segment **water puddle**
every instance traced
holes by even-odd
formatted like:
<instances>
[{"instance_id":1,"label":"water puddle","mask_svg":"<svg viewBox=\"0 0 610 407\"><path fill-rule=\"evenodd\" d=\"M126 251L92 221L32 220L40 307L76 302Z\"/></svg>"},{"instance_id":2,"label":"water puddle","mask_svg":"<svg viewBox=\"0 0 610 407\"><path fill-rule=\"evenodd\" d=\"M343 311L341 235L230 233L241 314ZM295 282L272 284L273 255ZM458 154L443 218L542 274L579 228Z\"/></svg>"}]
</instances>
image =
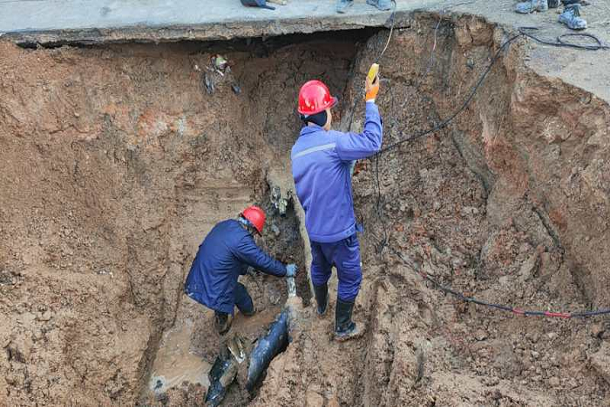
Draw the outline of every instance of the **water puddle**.
<instances>
[{"instance_id":1,"label":"water puddle","mask_svg":"<svg viewBox=\"0 0 610 407\"><path fill-rule=\"evenodd\" d=\"M150 390L157 394L165 392L170 388L179 386L184 381L196 384L200 384L206 388L209 386L208 372L209 372L211 365L202 358L189 352L190 339L193 328L193 321L187 320L176 329L169 331L165 334L159 349L153 368L149 385Z\"/></svg>"}]
</instances>

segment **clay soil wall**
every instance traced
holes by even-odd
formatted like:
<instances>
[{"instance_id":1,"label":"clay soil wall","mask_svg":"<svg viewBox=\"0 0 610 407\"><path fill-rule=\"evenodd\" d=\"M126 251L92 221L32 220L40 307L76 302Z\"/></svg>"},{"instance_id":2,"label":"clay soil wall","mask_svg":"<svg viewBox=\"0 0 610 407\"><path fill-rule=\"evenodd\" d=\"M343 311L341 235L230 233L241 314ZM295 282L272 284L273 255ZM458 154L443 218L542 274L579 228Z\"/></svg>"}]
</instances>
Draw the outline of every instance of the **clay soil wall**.
<instances>
[{"instance_id":1,"label":"clay soil wall","mask_svg":"<svg viewBox=\"0 0 610 407\"><path fill-rule=\"evenodd\" d=\"M25 50L0 41L0 334L0 400L8 405L131 405L142 399L163 333L197 314L199 323L189 346L211 360L214 347L203 344L211 317L181 296L182 283L200 240L216 221L233 216L252 201L268 205L271 185L290 189L289 152L301 126L293 110L299 85L311 78L322 78L341 99L335 119L335 129L360 131L363 124L362 86L366 72L384 46L388 31L318 38L221 44L121 45L106 47ZM590 310L609 304L610 107L593 94L537 74L526 66L528 43L519 38L498 61L468 107L447 129L398 147L376 159L361 162L354 177L355 205L366 232L361 237L364 279L354 316L367 327L365 339L340 345L331 340L334 306L323 320L315 316L314 307L301 306L291 346L273 362L253 405L267 406L602 405L608 404L610 333L605 320L557 320L526 318L468 305L425 284L415 272L414 264L442 283L486 301L539 310ZM469 16L453 17L421 14L409 28L397 29L381 62L383 81L378 103L385 123L384 146L439 124L461 105L500 45L510 37L505 30ZM307 254L299 239L274 241L269 235L264 244L275 256L304 265ZM161 405L201 404L202 388L153 401ZM233 65L224 77L210 70L210 57L220 51ZM278 226L295 228L296 222L278 222ZM411 260L406 264L389 247Z\"/></svg>"}]
</instances>

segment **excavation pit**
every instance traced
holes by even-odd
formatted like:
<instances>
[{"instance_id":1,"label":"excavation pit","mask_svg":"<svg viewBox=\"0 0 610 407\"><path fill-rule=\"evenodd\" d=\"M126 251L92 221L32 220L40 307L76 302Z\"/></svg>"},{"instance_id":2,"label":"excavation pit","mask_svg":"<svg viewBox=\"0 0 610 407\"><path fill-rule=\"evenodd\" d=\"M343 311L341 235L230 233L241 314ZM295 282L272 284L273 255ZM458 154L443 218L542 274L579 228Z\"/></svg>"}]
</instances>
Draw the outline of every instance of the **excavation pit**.
<instances>
[{"instance_id":1,"label":"excavation pit","mask_svg":"<svg viewBox=\"0 0 610 407\"><path fill-rule=\"evenodd\" d=\"M214 360L218 343L212 328L212 314L182 294L182 285L200 241L216 222L232 217L251 203L260 203L271 213L262 245L276 258L302 266L298 289L304 304L291 346L274 360L255 398L234 388L224 405L483 405L602 405L608 403L606 321L525 319L465 304L428 286L387 248L378 253L380 239L418 263L427 274L463 293L491 302L533 309L587 310L607 305L609 190L608 103L593 93L536 73L524 62L528 44L521 38L506 48L467 108L447 128L360 164L353 180L356 212L366 231L361 237L364 280L355 315L367 324L367 337L350 345L331 342L333 298L329 318L315 318L306 273L308 253L297 206L281 216L272 201L275 186L286 199L292 187L289 153L301 127L294 106L299 85L312 78L323 79L339 98L334 129L360 131L363 123L362 82L387 41L388 30L353 31L226 43L123 44L107 46L23 49L1 41L0 82L0 279L3 353L0 357L0 399L9 405L122 404L188 405L202 402L207 380L200 375ZM384 146L439 124L462 104L500 46L512 36L507 30L474 17L420 14L407 27L397 28L380 63L383 80L378 102L385 126ZM260 288L250 276L244 279L262 313L250 319L237 316L235 328L255 337L265 330L285 302L284 280L260 276ZM229 60L230 70L220 75L211 64L214 54Z\"/></svg>"}]
</instances>

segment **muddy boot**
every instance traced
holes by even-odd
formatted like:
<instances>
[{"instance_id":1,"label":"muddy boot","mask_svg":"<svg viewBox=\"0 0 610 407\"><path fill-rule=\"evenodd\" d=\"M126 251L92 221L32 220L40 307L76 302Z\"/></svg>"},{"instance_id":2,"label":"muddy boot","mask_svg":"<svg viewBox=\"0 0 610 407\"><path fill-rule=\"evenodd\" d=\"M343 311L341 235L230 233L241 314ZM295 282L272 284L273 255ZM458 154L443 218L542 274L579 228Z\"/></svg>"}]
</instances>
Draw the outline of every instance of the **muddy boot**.
<instances>
[{"instance_id":1,"label":"muddy boot","mask_svg":"<svg viewBox=\"0 0 610 407\"><path fill-rule=\"evenodd\" d=\"M336 308L336 317L335 332L334 336L335 340L341 342L360 337L364 333L363 329L357 326L355 322L353 322L351 318L354 305L354 302L345 302L339 299L338 298Z\"/></svg>"},{"instance_id":2,"label":"muddy boot","mask_svg":"<svg viewBox=\"0 0 610 407\"><path fill-rule=\"evenodd\" d=\"M251 310L245 310L247 311L241 310L240 311L244 316L249 317L250 317L256 314L258 310L257 310L256 306L253 306Z\"/></svg>"},{"instance_id":3,"label":"muddy boot","mask_svg":"<svg viewBox=\"0 0 610 407\"><path fill-rule=\"evenodd\" d=\"M224 335L230 330L232 323L233 317L232 315L216 311L215 314L215 327L217 331L220 335Z\"/></svg>"},{"instance_id":4,"label":"muddy boot","mask_svg":"<svg viewBox=\"0 0 610 407\"><path fill-rule=\"evenodd\" d=\"M392 10L392 1L390 0L367 0L367 4L371 5L382 11Z\"/></svg>"},{"instance_id":5,"label":"muddy boot","mask_svg":"<svg viewBox=\"0 0 610 407\"><path fill-rule=\"evenodd\" d=\"M519 3L515 6L515 12L522 14L528 14L534 12L542 12L548 10L549 6L548 5L548 0L531 0Z\"/></svg>"},{"instance_id":6,"label":"muddy boot","mask_svg":"<svg viewBox=\"0 0 610 407\"><path fill-rule=\"evenodd\" d=\"M573 5L566 6L563 13L559 17L559 22L565 24L569 28L573 30L583 30L587 28L587 23L584 19L580 17L580 4L571 4Z\"/></svg>"},{"instance_id":7,"label":"muddy boot","mask_svg":"<svg viewBox=\"0 0 610 407\"><path fill-rule=\"evenodd\" d=\"M317 305L317 313L320 317L326 314L328 303L328 286L329 285L325 284L320 286L313 285L315 298Z\"/></svg>"},{"instance_id":8,"label":"muddy boot","mask_svg":"<svg viewBox=\"0 0 610 407\"><path fill-rule=\"evenodd\" d=\"M342 14L346 12L348 8L350 8L353 4L353 0L338 0L337 2L336 9L337 13L341 13Z\"/></svg>"}]
</instances>

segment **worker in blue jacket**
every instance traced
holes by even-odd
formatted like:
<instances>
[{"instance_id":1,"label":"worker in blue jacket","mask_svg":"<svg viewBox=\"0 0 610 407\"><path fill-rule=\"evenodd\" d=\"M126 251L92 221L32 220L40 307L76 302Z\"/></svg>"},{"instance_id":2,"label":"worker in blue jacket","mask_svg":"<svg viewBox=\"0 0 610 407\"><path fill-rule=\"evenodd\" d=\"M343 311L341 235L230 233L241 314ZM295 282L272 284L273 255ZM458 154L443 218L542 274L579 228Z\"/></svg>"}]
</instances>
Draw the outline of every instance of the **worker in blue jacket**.
<instances>
[{"instance_id":1,"label":"worker in blue jacket","mask_svg":"<svg viewBox=\"0 0 610 407\"><path fill-rule=\"evenodd\" d=\"M281 277L294 277L297 271L296 264L285 265L269 256L257 246L253 238L255 233L262 234L265 218L265 212L257 206L251 206L243 211L237 218L223 221L217 224L206 237L200 246L191 268L185 284L185 293L196 301L215 311L216 328L221 335L227 333L231 326L235 306L246 316L252 316L256 311L253 301L245 286L238 282L238 276L246 274L249 265L265 273Z\"/></svg>"},{"instance_id":2,"label":"worker in blue jacket","mask_svg":"<svg viewBox=\"0 0 610 407\"><path fill-rule=\"evenodd\" d=\"M350 168L353 161L369 157L378 152L382 144L382 123L375 101L379 88L379 79L366 80L366 119L363 132L359 134L334 131L330 129L332 120L331 109L337 101L322 82L315 80L304 83L299 94L299 112L304 125L291 153L293 175L298 198L305 212L305 225L310 239L312 254L311 277L319 315L325 314L328 302L328 283L332 266L336 266L339 282L335 321L335 340L342 341L358 336L364 331L352 321L353 307L360 288L362 278L359 243L356 233L358 228L354 214Z\"/></svg>"}]
</instances>

